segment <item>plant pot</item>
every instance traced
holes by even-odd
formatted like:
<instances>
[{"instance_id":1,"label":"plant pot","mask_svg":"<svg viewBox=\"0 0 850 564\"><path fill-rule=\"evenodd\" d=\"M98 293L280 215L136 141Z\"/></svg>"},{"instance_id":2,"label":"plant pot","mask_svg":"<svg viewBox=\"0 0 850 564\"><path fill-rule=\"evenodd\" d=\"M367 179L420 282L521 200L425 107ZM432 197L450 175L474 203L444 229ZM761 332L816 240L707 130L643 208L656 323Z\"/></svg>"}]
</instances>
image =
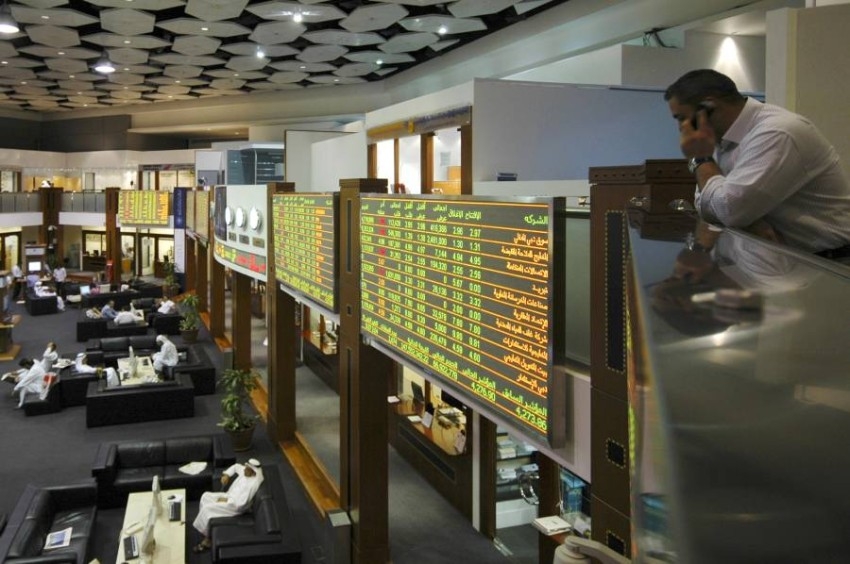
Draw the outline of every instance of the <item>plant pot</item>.
<instances>
[{"instance_id":1,"label":"plant pot","mask_svg":"<svg viewBox=\"0 0 850 564\"><path fill-rule=\"evenodd\" d=\"M184 343L196 343L198 339L198 335L199 329L181 329L180 331Z\"/></svg>"},{"instance_id":2,"label":"plant pot","mask_svg":"<svg viewBox=\"0 0 850 564\"><path fill-rule=\"evenodd\" d=\"M255 429L255 425L252 427L236 431L225 430L231 439L233 450L237 452L247 451L251 448L253 435Z\"/></svg>"}]
</instances>

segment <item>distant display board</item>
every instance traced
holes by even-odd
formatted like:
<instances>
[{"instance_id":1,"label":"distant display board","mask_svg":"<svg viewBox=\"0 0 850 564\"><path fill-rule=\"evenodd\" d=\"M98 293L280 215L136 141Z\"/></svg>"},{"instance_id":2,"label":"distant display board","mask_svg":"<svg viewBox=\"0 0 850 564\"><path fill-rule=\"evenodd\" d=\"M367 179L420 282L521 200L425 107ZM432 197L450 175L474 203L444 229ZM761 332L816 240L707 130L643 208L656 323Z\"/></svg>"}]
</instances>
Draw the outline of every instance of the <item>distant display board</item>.
<instances>
[{"instance_id":1,"label":"distant display board","mask_svg":"<svg viewBox=\"0 0 850 564\"><path fill-rule=\"evenodd\" d=\"M170 193L165 191L141 190L120 190L119 198L118 220L122 226L131 225L146 225L169 226L169 207Z\"/></svg>"},{"instance_id":2,"label":"distant display board","mask_svg":"<svg viewBox=\"0 0 850 564\"><path fill-rule=\"evenodd\" d=\"M198 191L194 193L195 199L195 206L194 223L195 231L202 240L207 241L209 238L210 204L210 192L206 191Z\"/></svg>"},{"instance_id":3,"label":"distant display board","mask_svg":"<svg viewBox=\"0 0 850 564\"><path fill-rule=\"evenodd\" d=\"M555 214L566 207L563 198L534 198L500 199L444 196L362 195L361 200L361 275L362 331L379 346L449 383L451 389L462 393L482 409L529 435L551 443L550 408L549 402L556 330L562 331L563 305L553 286L558 266L563 264L563 222L555 221Z\"/></svg>"},{"instance_id":4,"label":"distant display board","mask_svg":"<svg viewBox=\"0 0 850 564\"><path fill-rule=\"evenodd\" d=\"M186 194L186 209L185 226L188 231L195 232L195 191L189 189Z\"/></svg>"},{"instance_id":5,"label":"distant display board","mask_svg":"<svg viewBox=\"0 0 850 564\"><path fill-rule=\"evenodd\" d=\"M337 289L338 269L337 250L339 246L338 212L339 202L338 193L287 193L274 195L272 203L273 229L273 243L276 279L295 293L315 302L332 312L337 313Z\"/></svg>"}]
</instances>

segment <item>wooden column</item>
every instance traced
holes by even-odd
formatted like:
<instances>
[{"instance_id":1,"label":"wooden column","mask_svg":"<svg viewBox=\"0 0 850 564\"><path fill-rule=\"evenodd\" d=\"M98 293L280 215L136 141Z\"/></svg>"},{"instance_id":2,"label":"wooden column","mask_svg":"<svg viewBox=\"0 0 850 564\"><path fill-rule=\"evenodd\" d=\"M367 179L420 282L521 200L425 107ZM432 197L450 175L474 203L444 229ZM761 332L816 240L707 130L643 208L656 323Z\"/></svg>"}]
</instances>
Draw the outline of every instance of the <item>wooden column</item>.
<instances>
[{"instance_id":1,"label":"wooden column","mask_svg":"<svg viewBox=\"0 0 850 564\"><path fill-rule=\"evenodd\" d=\"M121 259L122 255L120 241L120 230L117 225L118 206L119 188L106 188L106 211L105 215L106 225L106 240L107 242L106 255L107 262L111 260L113 264L112 276L107 282L116 283L120 282Z\"/></svg>"},{"instance_id":2,"label":"wooden column","mask_svg":"<svg viewBox=\"0 0 850 564\"><path fill-rule=\"evenodd\" d=\"M62 252L62 228L59 222L59 213L61 208L62 188L42 188L39 190L40 196L40 205L43 219L41 227L39 231L39 242L45 244L47 256L53 255L57 261L57 265L62 264L63 253Z\"/></svg>"},{"instance_id":3,"label":"wooden column","mask_svg":"<svg viewBox=\"0 0 850 564\"><path fill-rule=\"evenodd\" d=\"M496 536L496 519L497 515L496 508L496 497L497 425L483 416L478 418L479 424L478 440L480 453L479 480L481 496L479 512L480 524L480 533L493 540ZM474 438L468 436L466 441L470 441Z\"/></svg>"},{"instance_id":4,"label":"wooden column","mask_svg":"<svg viewBox=\"0 0 850 564\"><path fill-rule=\"evenodd\" d=\"M420 164L421 194L428 194L432 193L434 177L434 133L430 132L420 136Z\"/></svg>"},{"instance_id":5,"label":"wooden column","mask_svg":"<svg viewBox=\"0 0 850 564\"><path fill-rule=\"evenodd\" d=\"M360 332L359 194L363 192L387 192L387 179L352 179L340 181L340 329L339 333L340 377L340 459L341 467L340 486L341 502L352 520L352 563L373 564L389 561L388 504L388 480L386 379L393 373L394 363L385 355L373 348L363 345Z\"/></svg>"},{"instance_id":6,"label":"wooden column","mask_svg":"<svg viewBox=\"0 0 850 564\"><path fill-rule=\"evenodd\" d=\"M231 291L232 297L231 323L233 354L233 369L250 370L251 366L251 288L252 278L233 270L232 275L232 287Z\"/></svg>"},{"instance_id":7,"label":"wooden column","mask_svg":"<svg viewBox=\"0 0 850 564\"><path fill-rule=\"evenodd\" d=\"M628 363L626 278L629 253L626 208L638 209L650 216L671 214L669 203L676 199L692 200L694 183L693 176L687 171L686 160L649 160L639 166L591 167L591 305L590 342L591 364L591 511L593 519L592 538L622 554L631 553L630 460L627 387Z\"/></svg>"},{"instance_id":8,"label":"wooden column","mask_svg":"<svg viewBox=\"0 0 850 564\"><path fill-rule=\"evenodd\" d=\"M209 330L213 338L223 338L225 327L225 267L213 257L210 261L210 302L209 306L210 318L210 325Z\"/></svg>"},{"instance_id":9,"label":"wooden column","mask_svg":"<svg viewBox=\"0 0 850 564\"><path fill-rule=\"evenodd\" d=\"M461 182L460 193L466 195L471 195L473 192L473 142L472 127L470 123L459 127L461 138Z\"/></svg>"},{"instance_id":10,"label":"wooden column","mask_svg":"<svg viewBox=\"0 0 850 564\"><path fill-rule=\"evenodd\" d=\"M196 290L199 297L199 311L204 312L209 310L209 280L208 276L209 266L209 259L208 246L198 242L195 247L196 255L196 282L197 280Z\"/></svg>"},{"instance_id":11,"label":"wooden column","mask_svg":"<svg viewBox=\"0 0 850 564\"><path fill-rule=\"evenodd\" d=\"M538 512L539 516L559 515L560 491L560 467L555 461L538 452L536 460L538 465L538 473L539 477L537 494L539 499ZM557 544L552 538L542 533L538 533L538 564L548 564L553 562L554 554Z\"/></svg>"},{"instance_id":12,"label":"wooden column","mask_svg":"<svg viewBox=\"0 0 850 564\"><path fill-rule=\"evenodd\" d=\"M184 258L185 266L185 276L184 287L187 292L190 289L197 289L197 271L196 262L197 258L196 251L196 241L190 237L185 238L185 254Z\"/></svg>"},{"instance_id":13,"label":"wooden column","mask_svg":"<svg viewBox=\"0 0 850 564\"><path fill-rule=\"evenodd\" d=\"M268 253L267 268L267 288L266 292L268 329L268 403L267 432L274 443L294 438L296 427L295 389L297 356L300 337L295 322L297 303L291 295L280 290L276 277L273 253ZM277 193L294 192L294 183L269 183L267 189L267 199L266 238L268 249L274 249L274 240L273 195Z\"/></svg>"}]
</instances>

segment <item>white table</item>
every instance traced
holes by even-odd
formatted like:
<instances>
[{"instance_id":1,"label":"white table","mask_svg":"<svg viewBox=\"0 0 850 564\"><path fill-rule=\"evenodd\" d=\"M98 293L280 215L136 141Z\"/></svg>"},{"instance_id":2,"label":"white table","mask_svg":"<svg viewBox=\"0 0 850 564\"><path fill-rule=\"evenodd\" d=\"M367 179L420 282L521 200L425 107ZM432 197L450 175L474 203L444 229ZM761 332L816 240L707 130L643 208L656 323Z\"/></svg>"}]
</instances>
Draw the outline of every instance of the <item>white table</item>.
<instances>
[{"instance_id":1,"label":"white table","mask_svg":"<svg viewBox=\"0 0 850 564\"><path fill-rule=\"evenodd\" d=\"M161 491L163 509L158 517L154 529L154 536L156 543L154 554L150 556L143 554L134 562L157 564L184 564L186 560L186 536L185 529L186 507L186 489L174 489ZM129 495L119 542L116 564L125 562L123 546L123 538L127 535L126 530L131 524L138 523L144 525L153 502L153 495L151 491L129 493ZM169 521L168 497L173 495L178 497L181 501L181 519L177 521ZM140 544L143 528L133 533Z\"/></svg>"},{"instance_id":2,"label":"white table","mask_svg":"<svg viewBox=\"0 0 850 564\"><path fill-rule=\"evenodd\" d=\"M137 356L137 368L135 377L131 378L122 379L122 385L130 385L146 383L156 378L156 374L151 357L147 356ZM119 378L125 373L129 372L130 362L130 357L126 358L119 358L117 362Z\"/></svg>"}]
</instances>

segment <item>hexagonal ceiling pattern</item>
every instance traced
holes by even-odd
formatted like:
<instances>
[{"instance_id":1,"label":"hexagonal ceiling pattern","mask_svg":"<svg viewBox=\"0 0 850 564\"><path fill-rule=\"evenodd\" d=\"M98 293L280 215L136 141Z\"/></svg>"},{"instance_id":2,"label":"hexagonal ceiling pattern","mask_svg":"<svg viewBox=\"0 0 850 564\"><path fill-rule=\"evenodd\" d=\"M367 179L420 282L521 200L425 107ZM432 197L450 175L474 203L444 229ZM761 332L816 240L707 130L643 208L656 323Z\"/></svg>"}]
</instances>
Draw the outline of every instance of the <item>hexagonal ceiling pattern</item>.
<instances>
[{"instance_id":1,"label":"hexagonal ceiling pattern","mask_svg":"<svg viewBox=\"0 0 850 564\"><path fill-rule=\"evenodd\" d=\"M347 0L323 2L318 0L8 0L10 10L21 31L0 37L0 106L42 112L181 100L358 83L382 80L568 0ZM93 67L106 56L117 69L112 75L97 73Z\"/></svg>"}]
</instances>

